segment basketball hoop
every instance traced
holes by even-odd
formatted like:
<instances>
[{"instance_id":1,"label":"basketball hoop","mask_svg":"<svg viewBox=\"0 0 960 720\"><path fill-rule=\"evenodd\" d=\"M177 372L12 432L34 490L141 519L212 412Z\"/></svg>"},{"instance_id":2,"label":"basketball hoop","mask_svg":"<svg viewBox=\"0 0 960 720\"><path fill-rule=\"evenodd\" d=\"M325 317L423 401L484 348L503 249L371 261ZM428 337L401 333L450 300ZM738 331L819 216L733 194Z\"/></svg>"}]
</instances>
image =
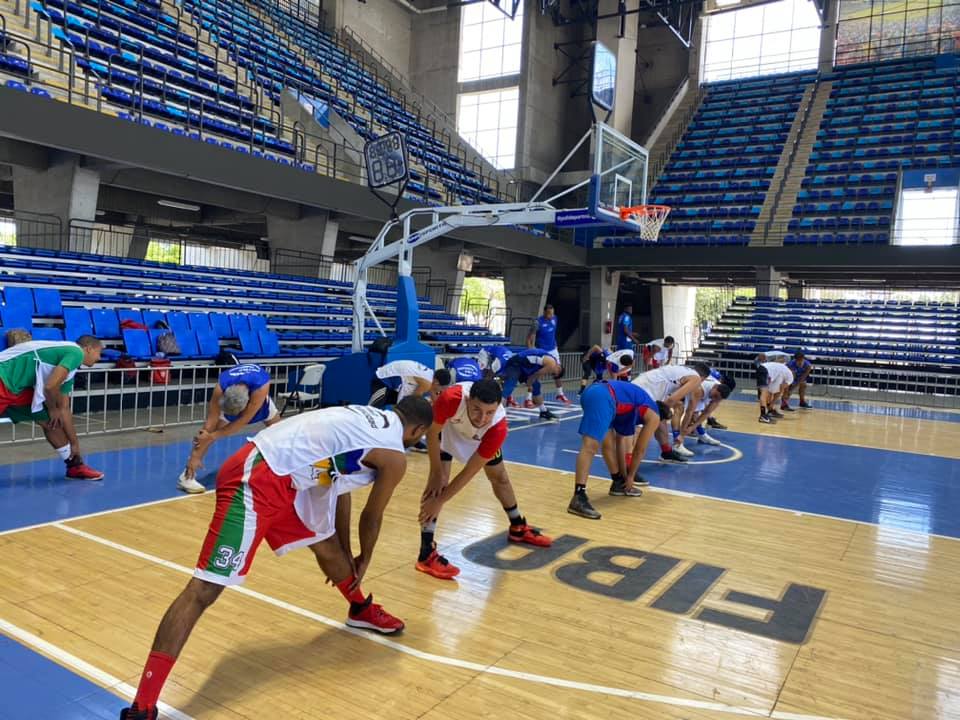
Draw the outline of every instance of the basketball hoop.
<instances>
[{"instance_id":1,"label":"basketball hoop","mask_svg":"<svg viewBox=\"0 0 960 720\"><path fill-rule=\"evenodd\" d=\"M672 208L664 205L639 205L620 208L620 217L622 221L629 221L638 225L640 237L645 240L656 241L660 231Z\"/></svg>"}]
</instances>

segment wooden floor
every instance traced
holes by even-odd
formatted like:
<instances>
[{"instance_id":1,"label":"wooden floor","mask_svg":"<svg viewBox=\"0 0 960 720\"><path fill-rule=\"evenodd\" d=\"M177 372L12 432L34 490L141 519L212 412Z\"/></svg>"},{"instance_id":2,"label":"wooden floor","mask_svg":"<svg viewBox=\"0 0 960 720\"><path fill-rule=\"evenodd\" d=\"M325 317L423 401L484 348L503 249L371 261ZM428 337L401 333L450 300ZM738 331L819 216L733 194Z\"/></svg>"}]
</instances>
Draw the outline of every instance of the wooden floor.
<instances>
[{"instance_id":1,"label":"wooden floor","mask_svg":"<svg viewBox=\"0 0 960 720\"><path fill-rule=\"evenodd\" d=\"M477 481L444 510L438 535L442 548L464 570L457 582L443 582L413 571L419 538L415 518L426 462L417 455L390 509L365 588L408 624L405 635L388 640L343 630L344 602L323 580L307 550L277 560L263 547L243 590L227 592L199 623L172 675L162 699L193 718L458 719L690 719L738 717L907 719L960 718L960 541L738 503L650 490L641 500L622 499L596 523L565 513L571 482L570 473L513 465L511 472L524 511L568 551L553 557L505 545L503 515L484 480ZM205 495L0 535L0 618L135 686L158 619L189 575L213 507L213 496ZM810 439L891 446L911 442L919 453L934 447L921 421L824 412L804 419ZM724 418L748 418L752 407L730 402ZM545 565L531 569L493 569L498 561ZM495 536L487 545L460 553L472 542ZM956 442L935 450L958 458ZM939 423L945 433L960 430L960 423ZM623 570L602 568L607 556ZM602 483L593 492L607 504Z\"/></svg>"}]
</instances>

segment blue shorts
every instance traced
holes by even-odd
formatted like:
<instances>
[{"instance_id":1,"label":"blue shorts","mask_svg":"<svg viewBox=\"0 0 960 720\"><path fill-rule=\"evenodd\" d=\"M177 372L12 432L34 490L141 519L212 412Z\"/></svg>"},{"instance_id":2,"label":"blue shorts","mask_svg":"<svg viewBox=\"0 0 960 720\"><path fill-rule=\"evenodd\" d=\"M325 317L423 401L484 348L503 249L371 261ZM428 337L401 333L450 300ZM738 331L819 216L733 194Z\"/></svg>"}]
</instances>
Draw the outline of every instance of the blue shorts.
<instances>
[{"instance_id":1,"label":"blue shorts","mask_svg":"<svg viewBox=\"0 0 960 720\"><path fill-rule=\"evenodd\" d=\"M581 396L581 405L583 412L578 431L582 436L590 437L601 443L608 432L611 428L618 434L624 436L632 436L636 429L636 412L617 416L616 411L616 403L608 385L601 383L590 385Z\"/></svg>"}]
</instances>

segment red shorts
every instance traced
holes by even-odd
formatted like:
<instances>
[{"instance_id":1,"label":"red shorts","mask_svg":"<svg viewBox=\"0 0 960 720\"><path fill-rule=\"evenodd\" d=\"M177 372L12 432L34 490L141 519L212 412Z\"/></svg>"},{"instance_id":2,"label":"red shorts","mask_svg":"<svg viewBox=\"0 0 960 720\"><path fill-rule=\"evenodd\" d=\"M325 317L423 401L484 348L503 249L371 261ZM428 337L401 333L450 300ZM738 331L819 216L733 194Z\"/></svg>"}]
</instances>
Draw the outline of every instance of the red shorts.
<instances>
[{"instance_id":1,"label":"red shorts","mask_svg":"<svg viewBox=\"0 0 960 720\"><path fill-rule=\"evenodd\" d=\"M4 415L10 407L25 407L29 409L32 404L34 392L34 388L28 388L17 394L11 393L1 381L0 384L0 416Z\"/></svg>"},{"instance_id":2,"label":"red shorts","mask_svg":"<svg viewBox=\"0 0 960 720\"><path fill-rule=\"evenodd\" d=\"M273 472L252 442L248 442L225 462L218 473L216 483L216 507L194 573L195 577L220 585L233 585L242 583L248 571L261 540L265 539L278 556L325 539L306 527L296 512L294 504L296 493L289 476L279 476Z\"/></svg>"}]
</instances>

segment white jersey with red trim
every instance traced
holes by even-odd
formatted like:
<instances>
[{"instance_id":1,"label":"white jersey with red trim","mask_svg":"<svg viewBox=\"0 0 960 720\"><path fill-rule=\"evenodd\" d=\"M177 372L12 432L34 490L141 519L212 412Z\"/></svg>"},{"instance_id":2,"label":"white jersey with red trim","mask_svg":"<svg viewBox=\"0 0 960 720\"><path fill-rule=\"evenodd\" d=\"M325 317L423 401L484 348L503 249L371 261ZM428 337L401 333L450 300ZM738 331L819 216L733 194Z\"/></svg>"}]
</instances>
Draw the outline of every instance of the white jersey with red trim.
<instances>
[{"instance_id":1,"label":"white jersey with red trim","mask_svg":"<svg viewBox=\"0 0 960 720\"><path fill-rule=\"evenodd\" d=\"M467 414L467 403L473 382L456 383L443 392L435 405L435 421L439 412L444 412L445 405L459 395L459 404L450 416L444 420L441 438L441 449L451 455L460 462L467 462L478 450L486 434L502 422L506 423L506 412L503 406L499 406L490 422L479 428L473 426Z\"/></svg>"}]
</instances>

